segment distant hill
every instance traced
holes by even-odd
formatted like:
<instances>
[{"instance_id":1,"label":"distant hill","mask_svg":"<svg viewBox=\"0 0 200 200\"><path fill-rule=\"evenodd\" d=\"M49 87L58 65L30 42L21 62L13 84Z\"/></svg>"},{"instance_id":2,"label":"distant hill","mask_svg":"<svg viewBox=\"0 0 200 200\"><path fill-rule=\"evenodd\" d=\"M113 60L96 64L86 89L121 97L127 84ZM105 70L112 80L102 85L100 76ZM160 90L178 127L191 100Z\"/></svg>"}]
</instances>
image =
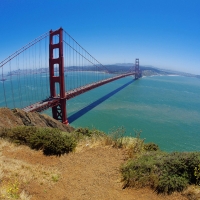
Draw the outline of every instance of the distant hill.
<instances>
[{"instance_id":1,"label":"distant hill","mask_svg":"<svg viewBox=\"0 0 200 200\"><path fill-rule=\"evenodd\" d=\"M200 78L200 75L196 75L188 73L176 71L174 70L160 69L153 66L147 65L149 66L144 66L140 65L140 67L143 76L162 75L178 75L183 76ZM135 64L133 63L115 63L117 64L104 65L104 67L100 66L99 67L100 71L105 72L105 71L109 73L124 73L135 69ZM82 68L76 66L66 67L67 70L76 71L82 70L87 71L96 71L96 70L98 66L85 66Z\"/></svg>"},{"instance_id":2,"label":"distant hill","mask_svg":"<svg viewBox=\"0 0 200 200\"><path fill-rule=\"evenodd\" d=\"M115 74L121 73L125 73L134 70L135 66L135 64L133 63L115 63L117 64L104 65L100 65L100 64L89 66L91 65L85 66L71 66L65 67L65 71L97 71L97 68L100 72L107 73L117 73ZM143 76L162 75L178 75L183 76L200 78L200 75L198 75L172 70L156 68L156 67L150 65L146 65L144 66L140 65L140 68L142 72ZM10 72L1 80L2 82L6 80L8 76L15 75L23 74L27 74L48 73L50 69L46 68L39 68L37 69L31 69L28 71L24 70L20 70L20 69ZM55 69L55 71L57 70L59 69Z\"/></svg>"},{"instance_id":3,"label":"distant hill","mask_svg":"<svg viewBox=\"0 0 200 200\"><path fill-rule=\"evenodd\" d=\"M140 64L140 68L142 72L143 77L144 76L161 75L178 75L182 76L193 77L200 78L200 75L198 75L182 72L177 71L173 70L161 69L151 66L141 66ZM112 73L126 72L132 69L134 69L135 64L133 63L116 63L118 64L106 65L105 65L109 70Z\"/></svg>"}]
</instances>

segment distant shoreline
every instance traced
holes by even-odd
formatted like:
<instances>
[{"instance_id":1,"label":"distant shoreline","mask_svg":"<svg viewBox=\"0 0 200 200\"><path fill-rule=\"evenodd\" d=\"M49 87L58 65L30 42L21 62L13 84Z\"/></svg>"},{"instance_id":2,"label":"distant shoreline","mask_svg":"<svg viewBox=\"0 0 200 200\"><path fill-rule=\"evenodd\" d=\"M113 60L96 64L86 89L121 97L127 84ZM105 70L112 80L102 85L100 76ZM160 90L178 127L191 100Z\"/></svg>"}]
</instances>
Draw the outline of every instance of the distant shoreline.
<instances>
[{"instance_id":1,"label":"distant shoreline","mask_svg":"<svg viewBox=\"0 0 200 200\"><path fill-rule=\"evenodd\" d=\"M105 66L109 71L102 70L102 71L95 72L96 68L95 67L91 67L85 66L83 71L83 67L79 68L75 66L69 67L65 67L65 72L88 72L93 73L91 72L98 73L109 73L114 74L121 73L125 73L128 71L130 71L130 66L122 65L121 66L117 65L107 65ZM169 70L165 70L152 67L139 66L142 72L142 75L145 76L161 75L180 76L191 77L200 78L200 75L190 74L191 73L180 72ZM4 74L4 77L13 76L18 75L39 74L47 74L49 73L48 68L41 68L37 69L25 69L27 70L20 69L8 72L8 74ZM1 81L5 81L3 77L3 80L1 78L0 81ZM134 70L134 64L132 67L132 70Z\"/></svg>"}]
</instances>

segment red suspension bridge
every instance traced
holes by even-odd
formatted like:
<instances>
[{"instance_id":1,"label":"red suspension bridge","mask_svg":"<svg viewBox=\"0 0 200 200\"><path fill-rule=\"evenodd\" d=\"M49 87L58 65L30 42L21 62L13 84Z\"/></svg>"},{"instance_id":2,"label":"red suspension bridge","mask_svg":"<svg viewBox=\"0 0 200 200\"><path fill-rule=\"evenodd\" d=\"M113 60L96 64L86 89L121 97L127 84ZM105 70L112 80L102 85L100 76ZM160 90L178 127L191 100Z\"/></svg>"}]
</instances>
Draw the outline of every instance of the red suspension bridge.
<instances>
[{"instance_id":1,"label":"red suspension bridge","mask_svg":"<svg viewBox=\"0 0 200 200\"><path fill-rule=\"evenodd\" d=\"M133 75L137 79L141 77L141 72L139 66L139 59L135 59L135 66L131 67L129 71L117 73L104 66L92 56L77 42L64 30L61 28L57 30L48 32L37 38L20 49L1 62L0 63L1 74L0 79L1 84L0 89L1 95L0 106L12 107L19 107L28 112L40 112L50 108L52 109L53 118L59 120L63 123L68 124L67 115L66 101L86 92L103 85L122 78Z\"/></svg>"}]
</instances>

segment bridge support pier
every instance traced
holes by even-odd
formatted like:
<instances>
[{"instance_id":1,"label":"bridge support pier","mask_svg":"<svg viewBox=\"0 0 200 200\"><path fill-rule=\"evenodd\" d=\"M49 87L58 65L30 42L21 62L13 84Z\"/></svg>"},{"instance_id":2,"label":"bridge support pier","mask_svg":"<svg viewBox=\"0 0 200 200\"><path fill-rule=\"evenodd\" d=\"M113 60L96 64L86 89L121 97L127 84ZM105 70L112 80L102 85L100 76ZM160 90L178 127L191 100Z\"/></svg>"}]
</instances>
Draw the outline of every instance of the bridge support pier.
<instances>
[{"instance_id":1,"label":"bridge support pier","mask_svg":"<svg viewBox=\"0 0 200 200\"><path fill-rule=\"evenodd\" d=\"M55 31L50 30L49 50L49 64L50 84L50 96L53 98L59 98L59 104L53 107L52 108L52 112L53 118L60 121L65 124L68 124L66 108L65 88L64 71L64 66L63 47L63 29L61 28ZM54 44L53 42L53 38L55 37L58 36L59 38L59 42ZM59 70L58 69L59 74L58 75L56 74L55 76L55 66L58 66ZM59 96L56 90L56 82L59 86ZM59 52L59 57L55 57L55 52Z\"/></svg>"}]
</instances>

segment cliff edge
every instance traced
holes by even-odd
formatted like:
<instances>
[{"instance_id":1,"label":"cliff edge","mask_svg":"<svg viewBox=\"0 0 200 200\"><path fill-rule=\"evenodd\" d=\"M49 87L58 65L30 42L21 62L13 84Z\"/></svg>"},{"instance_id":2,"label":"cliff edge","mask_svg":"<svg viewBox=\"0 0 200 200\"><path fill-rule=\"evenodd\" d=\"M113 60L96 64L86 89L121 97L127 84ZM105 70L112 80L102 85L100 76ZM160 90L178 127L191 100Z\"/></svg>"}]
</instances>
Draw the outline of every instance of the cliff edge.
<instances>
[{"instance_id":1,"label":"cliff edge","mask_svg":"<svg viewBox=\"0 0 200 200\"><path fill-rule=\"evenodd\" d=\"M35 112L26 113L26 112L20 109L15 108L15 109L4 108L0 108L0 128L10 128L18 126L24 126L22 125L28 126L47 127L57 128L63 131L71 132L74 129L68 125L65 125L49 116L44 114L42 114Z\"/></svg>"}]
</instances>

